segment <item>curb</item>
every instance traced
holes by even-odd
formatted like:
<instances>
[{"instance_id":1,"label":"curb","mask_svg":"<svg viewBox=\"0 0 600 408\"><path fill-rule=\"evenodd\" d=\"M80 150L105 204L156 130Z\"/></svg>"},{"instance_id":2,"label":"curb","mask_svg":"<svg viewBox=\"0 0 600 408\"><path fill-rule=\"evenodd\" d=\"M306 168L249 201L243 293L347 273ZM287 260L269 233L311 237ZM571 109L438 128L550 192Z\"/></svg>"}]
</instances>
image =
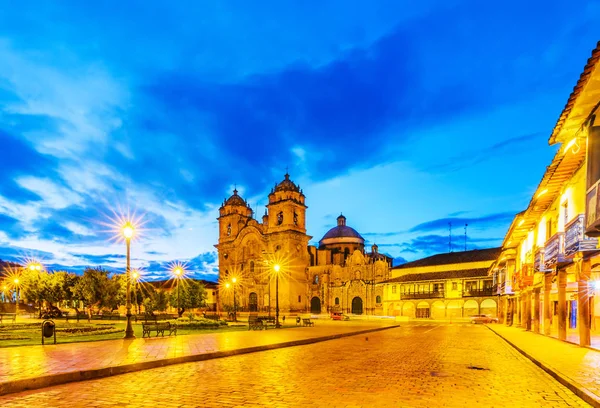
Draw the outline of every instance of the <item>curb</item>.
<instances>
[{"instance_id":1,"label":"curb","mask_svg":"<svg viewBox=\"0 0 600 408\"><path fill-rule=\"evenodd\" d=\"M555 369L545 364L529 354L509 340L488 326L486 326L491 331L507 343L521 354L530 360L536 365L563 385L584 401L594 407L600 408L600 397L569 377Z\"/></svg>"},{"instance_id":2,"label":"curb","mask_svg":"<svg viewBox=\"0 0 600 408\"><path fill-rule=\"evenodd\" d=\"M400 325L389 326L312 338L284 342L260 346L249 347L232 350L212 352L179 357L154 360L138 363L80 371L74 371L65 373L46 375L38 377L0 383L0 396L74 382L96 379L171 365L209 360L264 351L310 344L380 331L400 327Z\"/></svg>"}]
</instances>

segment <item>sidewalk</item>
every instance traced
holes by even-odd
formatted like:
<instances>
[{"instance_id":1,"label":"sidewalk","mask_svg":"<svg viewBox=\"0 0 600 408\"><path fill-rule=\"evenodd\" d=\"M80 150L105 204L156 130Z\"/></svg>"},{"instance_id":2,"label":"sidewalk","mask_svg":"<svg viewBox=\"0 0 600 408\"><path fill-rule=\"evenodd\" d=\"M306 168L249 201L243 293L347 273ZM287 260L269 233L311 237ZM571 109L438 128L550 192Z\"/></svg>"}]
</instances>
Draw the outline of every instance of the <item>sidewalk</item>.
<instances>
[{"instance_id":1,"label":"sidewalk","mask_svg":"<svg viewBox=\"0 0 600 408\"><path fill-rule=\"evenodd\" d=\"M174 364L197 361L271 349L312 343L394 327L394 322L335 322L317 321L315 327L297 327L278 330L226 332L217 333L128 340L111 340L95 342L0 348L0 395L75 381L97 378Z\"/></svg>"},{"instance_id":2,"label":"sidewalk","mask_svg":"<svg viewBox=\"0 0 600 408\"><path fill-rule=\"evenodd\" d=\"M542 335L526 331L522 329L496 324L486 326L498 335L568 388L585 401L595 407L600 407L600 351L575 345Z\"/></svg>"}]
</instances>

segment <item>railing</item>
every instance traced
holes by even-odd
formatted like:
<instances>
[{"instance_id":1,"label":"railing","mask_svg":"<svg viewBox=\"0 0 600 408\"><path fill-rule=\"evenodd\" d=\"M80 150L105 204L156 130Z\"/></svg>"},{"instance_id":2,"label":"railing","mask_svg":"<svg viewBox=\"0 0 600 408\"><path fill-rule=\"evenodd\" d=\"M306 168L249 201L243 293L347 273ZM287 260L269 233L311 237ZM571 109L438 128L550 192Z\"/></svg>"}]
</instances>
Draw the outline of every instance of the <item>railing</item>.
<instances>
[{"instance_id":1,"label":"railing","mask_svg":"<svg viewBox=\"0 0 600 408\"><path fill-rule=\"evenodd\" d=\"M565 262L564 251L564 233L560 232L555 234L547 241L545 245L544 261L544 265L547 269L551 269L557 264Z\"/></svg>"},{"instance_id":2,"label":"railing","mask_svg":"<svg viewBox=\"0 0 600 408\"><path fill-rule=\"evenodd\" d=\"M585 235L584 228L584 215L580 214L565 226L564 251L566 257L572 257L576 252L595 250L597 247L598 242L597 238L590 238Z\"/></svg>"},{"instance_id":3,"label":"railing","mask_svg":"<svg viewBox=\"0 0 600 408\"><path fill-rule=\"evenodd\" d=\"M536 272L541 271L545 269L543 263L544 248L543 247L536 249L534 256L534 271Z\"/></svg>"},{"instance_id":4,"label":"railing","mask_svg":"<svg viewBox=\"0 0 600 408\"><path fill-rule=\"evenodd\" d=\"M444 291L425 291L421 292L409 292L401 293L401 298L402 300L407 299L421 299L440 298L444 298Z\"/></svg>"},{"instance_id":5,"label":"railing","mask_svg":"<svg viewBox=\"0 0 600 408\"><path fill-rule=\"evenodd\" d=\"M468 290L463 290L463 297L469 297L486 296L490 296L497 295L497 287L488 287L484 288L479 288Z\"/></svg>"}]
</instances>

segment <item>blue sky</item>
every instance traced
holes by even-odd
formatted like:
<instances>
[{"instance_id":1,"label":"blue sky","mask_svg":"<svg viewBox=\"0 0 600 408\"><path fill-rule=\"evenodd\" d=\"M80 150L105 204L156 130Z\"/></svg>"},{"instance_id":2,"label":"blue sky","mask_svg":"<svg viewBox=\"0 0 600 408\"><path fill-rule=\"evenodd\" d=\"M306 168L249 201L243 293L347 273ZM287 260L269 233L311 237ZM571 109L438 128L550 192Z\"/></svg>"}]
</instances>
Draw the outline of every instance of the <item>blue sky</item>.
<instances>
[{"instance_id":1,"label":"blue sky","mask_svg":"<svg viewBox=\"0 0 600 408\"><path fill-rule=\"evenodd\" d=\"M17 260L35 255L51 267L78 270L88 265L122 268L124 245L113 242L104 224L115 209L130 209L144 215L145 233L132 247L133 265L145 268L150 278L160 277L171 260L187 261L196 276L214 278L218 207L236 183L243 197L262 215L270 188L282 179L286 168L307 194L309 234L317 241L333 225L339 212L369 241L395 257L411 260L448 249L448 221L454 225L454 251L463 249L463 224L469 223L467 246L471 249L499 245L514 214L525 208L556 148L547 145L547 139L598 38L599 2L506 1L500 4L471 1L417 2L395 0L371 2L324 1L286 2L277 1L163 2L36 2L35 7L13 2L0 2L0 259Z\"/></svg>"}]
</instances>

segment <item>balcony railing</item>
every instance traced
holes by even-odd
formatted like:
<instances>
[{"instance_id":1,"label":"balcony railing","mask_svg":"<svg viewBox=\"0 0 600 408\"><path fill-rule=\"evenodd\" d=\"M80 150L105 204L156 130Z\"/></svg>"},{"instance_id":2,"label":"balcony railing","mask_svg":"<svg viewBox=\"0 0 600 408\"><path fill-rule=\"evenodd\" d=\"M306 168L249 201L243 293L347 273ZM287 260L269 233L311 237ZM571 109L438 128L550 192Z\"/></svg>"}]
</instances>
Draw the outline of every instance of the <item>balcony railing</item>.
<instances>
[{"instance_id":1,"label":"balcony railing","mask_svg":"<svg viewBox=\"0 0 600 408\"><path fill-rule=\"evenodd\" d=\"M444 298L444 291L422 291L418 292L406 292L401 294L401 298L402 300L407 299L421 299L440 298Z\"/></svg>"},{"instance_id":2,"label":"balcony railing","mask_svg":"<svg viewBox=\"0 0 600 408\"><path fill-rule=\"evenodd\" d=\"M558 264L565 262L566 259L564 255L564 233L560 232L555 234L546 242L545 246L544 261L544 265L547 269L551 269Z\"/></svg>"},{"instance_id":3,"label":"balcony railing","mask_svg":"<svg viewBox=\"0 0 600 408\"><path fill-rule=\"evenodd\" d=\"M547 272L551 270L551 269L546 268L544 261L545 259L545 248L543 247L538 247L535 252L534 257L534 273L537 272Z\"/></svg>"},{"instance_id":4,"label":"balcony railing","mask_svg":"<svg viewBox=\"0 0 600 408\"><path fill-rule=\"evenodd\" d=\"M572 257L576 252L595 250L597 247L598 242L597 238L590 238L585 235L584 226L584 215L580 214L565 226L564 252L566 257Z\"/></svg>"},{"instance_id":5,"label":"balcony railing","mask_svg":"<svg viewBox=\"0 0 600 408\"><path fill-rule=\"evenodd\" d=\"M494 287L479 288L467 290L463 290L463 297L468 297L489 296L493 296L498 294L497 289L497 287L493 286Z\"/></svg>"}]
</instances>

